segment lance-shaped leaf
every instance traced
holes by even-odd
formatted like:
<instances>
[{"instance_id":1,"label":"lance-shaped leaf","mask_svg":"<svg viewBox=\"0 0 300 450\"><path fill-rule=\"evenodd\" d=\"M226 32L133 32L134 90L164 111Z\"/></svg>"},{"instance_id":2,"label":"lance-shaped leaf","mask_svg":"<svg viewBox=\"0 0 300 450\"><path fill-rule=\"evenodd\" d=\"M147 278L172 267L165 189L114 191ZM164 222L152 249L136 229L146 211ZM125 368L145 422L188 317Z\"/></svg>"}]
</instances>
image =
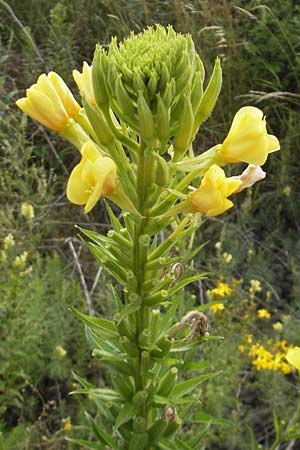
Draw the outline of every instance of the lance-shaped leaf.
<instances>
[{"instance_id":1,"label":"lance-shaped leaf","mask_svg":"<svg viewBox=\"0 0 300 450\"><path fill-rule=\"evenodd\" d=\"M96 317L92 317L82 313L73 307L71 307L70 310L75 313L77 317L78 317L85 323L93 330L102 337L106 337L112 340L118 339L119 337L117 330L113 321L101 318Z\"/></svg>"},{"instance_id":2,"label":"lance-shaped leaf","mask_svg":"<svg viewBox=\"0 0 300 450\"><path fill-rule=\"evenodd\" d=\"M118 415L115 422L114 429L115 431L122 425L134 418L137 412L137 408L130 402L126 402L123 406Z\"/></svg>"},{"instance_id":3,"label":"lance-shaped leaf","mask_svg":"<svg viewBox=\"0 0 300 450\"><path fill-rule=\"evenodd\" d=\"M106 450L106 448L107 448L105 444L98 443L94 443L86 440L80 439L75 439L67 437L65 438L68 442L73 443L90 450ZM0 447L1 450L5 449L3 447L3 449Z\"/></svg>"},{"instance_id":4,"label":"lance-shaped leaf","mask_svg":"<svg viewBox=\"0 0 300 450\"><path fill-rule=\"evenodd\" d=\"M220 371L218 372L200 375L196 377L182 382L177 384L173 389L169 396L173 399L174 399L182 397L187 394L193 390L202 383L212 378L217 376L221 373L223 372Z\"/></svg>"},{"instance_id":5,"label":"lance-shaped leaf","mask_svg":"<svg viewBox=\"0 0 300 450\"><path fill-rule=\"evenodd\" d=\"M98 440L104 444L108 444L112 449L116 450L117 448L116 444L112 437L101 427L97 425L93 418L86 412L85 413L85 414Z\"/></svg>"}]
</instances>

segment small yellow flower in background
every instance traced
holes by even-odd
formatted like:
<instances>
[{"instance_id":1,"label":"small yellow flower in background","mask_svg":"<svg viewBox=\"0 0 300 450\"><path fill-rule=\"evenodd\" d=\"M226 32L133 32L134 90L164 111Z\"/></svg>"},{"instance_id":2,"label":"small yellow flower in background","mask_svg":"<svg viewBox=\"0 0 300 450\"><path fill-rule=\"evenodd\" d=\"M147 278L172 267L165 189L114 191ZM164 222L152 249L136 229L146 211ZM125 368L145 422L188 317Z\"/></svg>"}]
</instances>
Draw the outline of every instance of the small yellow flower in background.
<instances>
[{"instance_id":1,"label":"small yellow flower in background","mask_svg":"<svg viewBox=\"0 0 300 450\"><path fill-rule=\"evenodd\" d=\"M222 244L221 242L216 242L215 245L216 250L221 250Z\"/></svg>"},{"instance_id":2,"label":"small yellow flower in background","mask_svg":"<svg viewBox=\"0 0 300 450\"><path fill-rule=\"evenodd\" d=\"M68 432L70 431L72 427L71 418L69 417L65 418L67 419L63 419L64 427L64 431Z\"/></svg>"},{"instance_id":3,"label":"small yellow flower in background","mask_svg":"<svg viewBox=\"0 0 300 450\"><path fill-rule=\"evenodd\" d=\"M215 313L219 311L221 311L225 309L225 307L223 303L218 303L211 305L210 308L213 313Z\"/></svg>"},{"instance_id":4,"label":"small yellow flower in background","mask_svg":"<svg viewBox=\"0 0 300 450\"><path fill-rule=\"evenodd\" d=\"M24 202L21 204L21 208L20 212L21 216L25 217L27 220L31 220L34 218L35 214L34 215L34 210L33 206L30 203Z\"/></svg>"},{"instance_id":5,"label":"small yellow flower in background","mask_svg":"<svg viewBox=\"0 0 300 450\"><path fill-rule=\"evenodd\" d=\"M283 190L283 194L287 197L289 197L291 193L291 187L289 186L285 186Z\"/></svg>"},{"instance_id":6,"label":"small yellow flower in background","mask_svg":"<svg viewBox=\"0 0 300 450\"><path fill-rule=\"evenodd\" d=\"M14 263L15 266L20 266L24 265L26 261L28 256L28 252L24 251L23 253L15 258Z\"/></svg>"},{"instance_id":7,"label":"small yellow flower in background","mask_svg":"<svg viewBox=\"0 0 300 450\"><path fill-rule=\"evenodd\" d=\"M60 76L54 72L50 72L48 75L44 74L40 75L36 83L26 90L26 97L17 100L16 103L19 108L32 118L47 127L55 131L60 131L64 129L68 123L69 119L75 116L81 108L74 98L71 92Z\"/></svg>"},{"instance_id":8,"label":"small yellow flower in background","mask_svg":"<svg viewBox=\"0 0 300 450\"><path fill-rule=\"evenodd\" d=\"M92 141L88 141L83 146L81 151L82 157L81 161L73 170L68 181L67 188L67 198L73 203L79 205L85 205L84 212L87 213L93 208L101 196L106 195L113 191L116 185L116 166L114 162L111 158L102 156L100 152Z\"/></svg>"},{"instance_id":9,"label":"small yellow flower in background","mask_svg":"<svg viewBox=\"0 0 300 450\"><path fill-rule=\"evenodd\" d=\"M92 79L92 66L89 66L84 60L83 64L82 73L81 73L77 70L73 70L72 74L74 79L81 94L91 105L95 106L96 102L94 94Z\"/></svg>"},{"instance_id":10,"label":"small yellow flower in background","mask_svg":"<svg viewBox=\"0 0 300 450\"><path fill-rule=\"evenodd\" d=\"M216 288L212 289L210 292L211 295L216 296L222 297L227 296L231 294L232 290L227 283L221 282L219 282Z\"/></svg>"},{"instance_id":11,"label":"small yellow flower in background","mask_svg":"<svg viewBox=\"0 0 300 450\"><path fill-rule=\"evenodd\" d=\"M245 336L245 339L248 344L252 344L253 340L253 336L250 334L249 334Z\"/></svg>"},{"instance_id":12,"label":"small yellow flower in background","mask_svg":"<svg viewBox=\"0 0 300 450\"><path fill-rule=\"evenodd\" d=\"M240 353L244 354L246 350L246 349L245 345L241 344L240 346L239 344L239 349Z\"/></svg>"},{"instance_id":13,"label":"small yellow flower in background","mask_svg":"<svg viewBox=\"0 0 300 450\"><path fill-rule=\"evenodd\" d=\"M293 347L288 350L286 355L286 359L290 365L297 369L300 373L300 347Z\"/></svg>"},{"instance_id":14,"label":"small yellow flower in background","mask_svg":"<svg viewBox=\"0 0 300 450\"><path fill-rule=\"evenodd\" d=\"M3 240L3 247L6 251L7 250L10 248L15 246L15 242L14 237L10 232Z\"/></svg>"},{"instance_id":15,"label":"small yellow flower in background","mask_svg":"<svg viewBox=\"0 0 300 450\"><path fill-rule=\"evenodd\" d=\"M281 322L277 322L273 324L273 329L277 332L281 332L283 330L283 326Z\"/></svg>"},{"instance_id":16,"label":"small yellow flower in background","mask_svg":"<svg viewBox=\"0 0 300 450\"><path fill-rule=\"evenodd\" d=\"M222 257L223 259L226 264L230 264L230 263L232 260L233 259L232 254L225 252L222 255Z\"/></svg>"},{"instance_id":17,"label":"small yellow flower in background","mask_svg":"<svg viewBox=\"0 0 300 450\"><path fill-rule=\"evenodd\" d=\"M261 284L259 280L255 280L253 279L251 280L250 281L250 290L249 288L250 297L253 299L255 296L255 294L261 292L262 290Z\"/></svg>"},{"instance_id":18,"label":"small yellow flower in background","mask_svg":"<svg viewBox=\"0 0 300 450\"><path fill-rule=\"evenodd\" d=\"M280 145L278 140L275 136L267 134L266 121L261 110L255 107L249 106L245 106L238 111L235 116L228 134L221 147L221 154L225 161L229 163L245 162L247 163L261 166L266 162L268 154L276 151L280 149Z\"/></svg>"},{"instance_id":19,"label":"small yellow flower in background","mask_svg":"<svg viewBox=\"0 0 300 450\"><path fill-rule=\"evenodd\" d=\"M204 176L198 189L188 195L191 206L194 210L202 213L208 216L216 216L223 213L234 205L227 197L236 191L240 186L242 182L239 180L231 178L226 178L225 173L220 167L214 164L209 169Z\"/></svg>"},{"instance_id":20,"label":"small yellow flower in background","mask_svg":"<svg viewBox=\"0 0 300 450\"><path fill-rule=\"evenodd\" d=\"M63 358L66 354L66 350L61 346L56 346L56 352L57 352L59 356Z\"/></svg>"},{"instance_id":21,"label":"small yellow flower in background","mask_svg":"<svg viewBox=\"0 0 300 450\"><path fill-rule=\"evenodd\" d=\"M257 313L258 318L262 319L260 318L270 319L271 315L267 309L259 309Z\"/></svg>"}]
</instances>

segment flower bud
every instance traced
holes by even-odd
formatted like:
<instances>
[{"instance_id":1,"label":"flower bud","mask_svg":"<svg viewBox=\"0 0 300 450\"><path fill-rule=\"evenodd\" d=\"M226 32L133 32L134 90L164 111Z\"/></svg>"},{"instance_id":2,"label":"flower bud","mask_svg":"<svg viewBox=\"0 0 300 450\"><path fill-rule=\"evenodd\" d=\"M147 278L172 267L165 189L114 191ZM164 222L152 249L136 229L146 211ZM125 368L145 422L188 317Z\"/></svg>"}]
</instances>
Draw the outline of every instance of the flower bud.
<instances>
[{"instance_id":1,"label":"flower bud","mask_svg":"<svg viewBox=\"0 0 300 450\"><path fill-rule=\"evenodd\" d=\"M168 396L168 395L176 384L177 378L178 369L176 367L172 367L162 378L159 384L158 390L158 394L162 396Z\"/></svg>"},{"instance_id":2,"label":"flower bud","mask_svg":"<svg viewBox=\"0 0 300 450\"><path fill-rule=\"evenodd\" d=\"M92 66L89 66L84 60L83 64L82 73L81 73L77 70L73 70L72 74L75 81L80 92L81 96L85 98L87 102L94 106L96 105L96 102L94 94L92 78Z\"/></svg>"},{"instance_id":3,"label":"flower bud","mask_svg":"<svg viewBox=\"0 0 300 450\"><path fill-rule=\"evenodd\" d=\"M184 107L181 121L178 132L176 134L173 146L174 150L174 159L178 160L185 152L188 148L191 143L193 137L194 117L192 106L190 99L186 95L184 98Z\"/></svg>"},{"instance_id":4,"label":"flower bud","mask_svg":"<svg viewBox=\"0 0 300 450\"><path fill-rule=\"evenodd\" d=\"M139 124L139 133L142 139L147 142L151 141L154 135L154 127L153 116L151 111L143 95L142 91L139 91L137 105L137 109Z\"/></svg>"},{"instance_id":5,"label":"flower bud","mask_svg":"<svg viewBox=\"0 0 300 450\"><path fill-rule=\"evenodd\" d=\"M207 120L213 109L218 98L221 89L222 83L222 71L219 58L217 58L214 67L213 72L208 85L203 95L201 103L195 116L194 133L203 122Z\"/></svg>"},{"instance_id":6,"label":"flower bud","mask_svg":"<svg viewBox=\"0 0 300 450\"><path fill-rule=\"evenodd\" d=\"M169 110L167 106L163 100L162 99L160 94L157 94L157 128L156 126L157 131L157 135L161 142L163 148L165 143L166 143L170 136L170 125Z\"/></svg>"},{"instance_id":7,"label":"flower bud","mask_svg":"<svg viewBox=\"0 0 300 450\"><path fill-rule=\"evenodd\" d=\"M163 157L162 157L158 155L156 156L155 165L155 176L154 180L157 185L163 187L168 185L170 176L170 172L168 164Z\"/></svg>"},{"instance_id":8,"label":"flower bud","mask_svg":"<svg viewBox=\"0 0 300 450\"><path fill-rule=\"evenodd\" d=\"M105 79L107 75L108 69L107 60L106 62L107 57L106 55L99 45L97 44L92 65L92 78L94 94L96 102L100 109L107 105L108 105L108 95L106 83Z\"/></svg>"}]
</instances>

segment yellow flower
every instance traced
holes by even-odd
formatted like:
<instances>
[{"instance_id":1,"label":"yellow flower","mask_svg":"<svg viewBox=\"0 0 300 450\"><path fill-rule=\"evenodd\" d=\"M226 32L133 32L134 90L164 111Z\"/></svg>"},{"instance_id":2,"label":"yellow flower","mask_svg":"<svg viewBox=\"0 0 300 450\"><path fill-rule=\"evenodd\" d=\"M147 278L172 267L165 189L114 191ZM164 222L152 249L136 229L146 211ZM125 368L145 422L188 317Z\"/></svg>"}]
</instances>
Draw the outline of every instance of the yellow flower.
<instances>
[{"instance_id":1,"label":"yellow flower","mask_svg":"<svg viewBox=\"0 0 300 450\"><path fill-rule=\"evenodd\" d=\"M113 160L107 157L103 157L100 152L92 141L88 141L83 146L81 151L82 157L81 161L73 170L68 181L67 188L67 198L73 203L79 205L85 205L84 212L86 213L90 212L102 195L106 195L115 189L116 181L116 166Z\"/></svg>"},{"instance_id":2,"label":"yellow flower","mask_svg":"<svg viewBox=\"0 0 300 450\"><path fill-rule=\"evenodd\" d=\"M245 345L241 344L240 346L239 344L239 349L240 353L243 353L241 354L245 353L246 349Z\"/></svg>"},{"instance_id":3,"label":"yellow flower","mask_svg":"<svg viewBox=\"0 0 300 450\"><path fill-rule=\"evenodd\" d=\"M277 332L281 332L283 328L283 326L281 322L277 322L273 324L273 329Z\"/></svg>"},{"instance_id":4,"label":"yellow flower","mask_svg":"<svg viewBox=\"0 0 300 450\"><path fill-rule=\"evenodd\" d=\"M56 350L59 356L63 358L66 354L66 350L61 346L56 346Z\"/></svg>"},{"instance_id":5,"label":"yellow flower","mask_svg":"<svg viewBox=\"0 0 300 450\"><path fill-rule=\"evenodd\" d=\"M286 359L290 365L297 369L300 373L300 347L293 347L288 350L286 355Z\"/></svg>"},{"instance_id":6,"label":"yellow flower","mask_svg":"<svg viewBox=\"0 0 300 450\"><path fill-rule=\"evenodd\" d=\"M82 73L81 73L77 70L73 70L72 74L75 81L82 96L83 97L91 104L95 106L96 102L94 94L92 79L92 66L89 66L84 60L83 64Z\"/></svg>"},{"instance_id":7,"label":"yellow flower","mask_svg":"<svg viewBox=\"0 0 300 450\"><path fill-rule=\"evenodd\" d=\"M228 134L221 147L221 154L224 160L229 163L244 162L261 166L265 163L269 153L279 150L280 146L278 139L274 136L267 133L266 125L266 121L261 110L255 107L249 106L245 106L238 111L235 116Z\"/></svg>"},{"instance_id":8,"label":"yellow flower","mask_svg":"<svg viewBox=\"0 0 300 450\"><path fill-rule=\"evenodd\" d=\"M189 199L192 209L205 214L208 216L216 216L224 212L233 206L233 203L226 198L236 191L241 184L240 180L230 178L226 178L224 171L218 166L214 164L209 169L204 176L198 189L189 194Z\"/></svg>"},{"instance_id":9,"label":"yellow flower","mask_svg":"<svg viewBox=\"0 0 300 450\"><path fill-rule=\"evenodd\" d=\"M26 90L26 97L17 100L16 103L18 107L32 118L49 128L55 131L60 131L64 129L68 123L69 119L75 116L81 108L74 98L71 92L62 79L56 72L50 72L48 75L44 74L40 75L36 83Z\"/></svg>"},{"instance_id":10,"label":"yellow flower","mask_svg":"<svg viewBox=\"0 0 300 450\"><path fill-rule=\"evenodd\" d=\"M8 249L15 246L14 236L10 233L4 238L3 242L3 246L6 251Z\"/></svg>"},{"instance_id":11,"label":"yellow flower","mask_svg":"<svg viewBox=\"0 0 300 450\"><path fill-rule=\"evenodd\" d=\"M216 288L212 289L209 293L215 296L223 297L231 294L232 290L231 289L227 283L219 282Z\"/></svg>"},{"instance_id":12,"label":"yellow flower","mask_svg":"<svg viewBox=\"0 0 300 450\"><path fill-rule=\"evenodd\" d=\"M29 220L33 219L35 214L34 215L34 210L33 206L29 203L25 202L23 202L21 206L21 210L20 212L21 216L25 217L28 221Z\"/></svg>"},{"instance_id":13,"label":"yellow flower","mask_svg":"<svg viewBox=\"0 0 300 450\"><path fill-rule=\"evenodd\" d=\"M224 308L225 308L223 303L218 303L211 305L211 307L210 308L213 313L215 313L219 311L224 310Z\"/></svg>"},{"instance_id":14,"label":"yellow flower","mask_svg":"<svg viewBox=\"0 0 300 450\"><path fill-rule=\"evenodd\" d=\"M24 251L23 253L15 258L14 263L15 266L20 266L24 265L26 261L28 256L28 252Z\"/></svg>"},{"instance_id":15,"label":"yellow flower","mask_svg":"<svg viewBox=\"0 0 300 450\"><path fill-rule=\"evenodd\" d=\"M70 417L67 417L67 418L63 420L64 424L64 431L68 432L69 431L71 430L72 426L71 420Z\"/></svg>"},{"instance_id":16,"label":"yellow flower","mask_svg":"<svg viewBox=\"0 0 300 450\"><path fill-rule=\"evenodd\" d=\"M260 318L270 319L271 315L267 309L259 309L257 313L259 319Z\"/></svg>"},{"instance_id":17,"label":"yellow flower","mask_svg":"<svg viewBox=\"0 0 300 450\"><path fill-rule=\"evenodd\" d=\"M225 252L222 255L222 257L223 259L226 264L230 264L230 263L232 260L233 259L232 254Z\"/></svg>"},{"instance_id":18,"label":"yellow flower","mask_svg":"<svg viewBox=\"0 0 300 450\"><path fill-rule=\"evenodd\" d=\"M245 336L245 339L248 344L252 344L253 340L253 338L251 334L249 334Z\"/></svg>"}]
</instances>

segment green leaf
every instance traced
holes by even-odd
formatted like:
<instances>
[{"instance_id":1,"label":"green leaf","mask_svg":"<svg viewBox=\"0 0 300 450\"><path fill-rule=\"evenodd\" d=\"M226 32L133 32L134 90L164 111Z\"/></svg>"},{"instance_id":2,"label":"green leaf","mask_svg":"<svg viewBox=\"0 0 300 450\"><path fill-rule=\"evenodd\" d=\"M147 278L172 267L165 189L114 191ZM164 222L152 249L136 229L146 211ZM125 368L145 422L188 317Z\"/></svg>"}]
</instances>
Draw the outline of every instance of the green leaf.
<instances>
[{"instance_id":1,"label":"green leaf","mask_svg":"<svg viewBox=\"0 0 300 450\"><path fill-rule=\"evenodd\" d=\"M259 445L256 439L253 429L252 430L249 426L248 429L250 437L251 450L259 450Z\"/></svg>"},{"instance_id":2,"label":"green leaf","mask_svg":"<svg viewBox=\"0 0 300 450\"><path fill-rule=\"evenodd\" d=\"M202 272L204 273L200 273L193 276L188 277L178 281L174 286L173 288L169 289L168 293L169 293L170 296L175 294L178 291L182 289L187 285L193 282L197 281L206 277L207 273L208 272Z\"/></svg>"},{"instance_id":3,"label":"green leaf","mask_svg":"<svg viewBox=\"0 0 300 450\"><path fill-rule=\"evenodd\" d=\"M132 403L128 402L126 403L125 403L123 407L117 416L114 428L116 431L122 424L126 423L132 419L133 419L136 414L137 411L135 406Z\"/></svg>"},{"instance_id":4,"label":"green leaf","mask_svg":"<svg viewBox=\"0 0 300 450\"><path fill-rule=\"evenodd\" d=\"M110 219L112 225L115 231L119 232L122 229L122 225L105 199L104 198L104 203L105 207Z\"/></svg>"},{"instance_id":5,"label":"green leaf","mask_svg":"<svg viewBox=\"0 0 300 450\"><path fill-rule=\"evenodd\" d=\"M205 362L195 362L191 361L191 362L184 364L183 370L184 369L185 371L196 370L201 370L209 367L209 364Z\"/></svg>"},{"instance_id":6,"label":"green leaf","mask_svg":"<svg viewBox=\"0 0 300 450\"><path fill-rule=\"evenodd\" d=\"M75 391L70 392L70 395L76 395L80 394L91 395L92 397L99 398L104 401L119 402L122 400L122 397L115 391L111 389L100 388L96 388L94 389L79 389Z\"/></svg>"},{"instance_id":7,"label":"green leaf","mask_svg":"<svg viewBox=\"0 0 300 450\"><path fill-rule=\"evenodd\" d=\"M147 445L148 439L148 434L146 433L134 433L132 436L130 441L128 450L144 450L145 446Z\"/></svg>"},{"instance_id":8,"label":"green leaf","mask_svg":"<svg viewBox=\"0 0 300 450\"><path fill-rule=\"evenodd\" d=\"M115 442L111 437L102 427L98 426L92 417L86 412L85 413L85 414L98 440L104 444L108 444L111 448L116 449L117 449Z\"/></svg>"},{"instance_id":9,"label":"green leaf","mask_svg":"<svg viewBox=\"0 0 300 450\"><path fill-rule=\"evenodd\" d=\"M199 447L195 447L208 433L208 432L210 429L210 423L208 423L204 429L205 430L199 430L188 442L189 445L194 448L198 448Z\"/></svg>"},{"instance_id":10,"label":"green leaf","mask_svg":"<svg viewBox=\"0 0 300 450\"><path fill-rule=\"evenodd\" d=\"M85 332L87 340L90 344L92 349L98 348L101 350L112 353L119 352L119 349L111 342L107 339L103 339L98 335L91 330L86 324L85 326Z\"/></svg>"},{"instance_id":11,"label":"green leaf","mask_svg":"<svg viewBox=\"0 0 300 450\"><path fill-rule=\"evenodd\" d=\"M81 439L75 439L67 437L65 439L69 442L79 445L91 450L105 450L105 446L104 444L102 445L99 443L92 443L92 442ZM0 450L2 450L1 447L0 445Z\"/></svg>"},{"instance_id":12,"label":"green leaf","mask_svg":"<svg viewBox=\"0 0 300 450\"><path fill-rule=\"evenodd\" d=\"M73 371L72 372L72 373L74 377L84 388L89 389L94 389L95 387L94 385L88 382L83 378L78 375Z\"/></svg>"},{"instance_id":13,"label":"green leaf","mask_svg":"<svg viewBox=\"0 0 300 450\"><path fill-rule=\"evenodd\" d=\"M276 438L277 440L280 439L282 432L282 427L280 425L278 418L278 416L275 410L273 410L273 418L274 426L276 434Z\"/></svg>"},{"instance_id":14,"label":"green leaf","mask_svg":"<svg viewBox=\"0 0 300 450\"><path fill-rule=\"evenodd\" d=\"M69 309L90 327L91 329L97 333L100 333L101 338L106 338L114 340L118 340L119 336L117 330L113 321L97 317L93 317L82 313L73 307Z\"/></svg>"},{"instance_id":15,"label":"green leaf","mask_svg":"<svg viewBox=\"0 0 300 450\"><path fill-rule=\"evenodd\" d=\"M191 391L199 385L205 381L219 375L221 371L218 372L200 375L194 378L188 380L177 384L173 389L170 394L170 397L173 399L179 397L181 397L185 395Z\"/></svg>"},{"instance_id":16,"label":"green leaf","mask_svg":"<svg viewBox=\"0 0 300 450\"><path fill-rule=\"evenodd\" d=\"M193 420L192 418L192 422L208 422L214 424L218 424L222 425L233 426L233 423L230 421L226 419L218 418L215 417L203 412L201 412L197 414Z\"/></svg>"}]
</instances>

